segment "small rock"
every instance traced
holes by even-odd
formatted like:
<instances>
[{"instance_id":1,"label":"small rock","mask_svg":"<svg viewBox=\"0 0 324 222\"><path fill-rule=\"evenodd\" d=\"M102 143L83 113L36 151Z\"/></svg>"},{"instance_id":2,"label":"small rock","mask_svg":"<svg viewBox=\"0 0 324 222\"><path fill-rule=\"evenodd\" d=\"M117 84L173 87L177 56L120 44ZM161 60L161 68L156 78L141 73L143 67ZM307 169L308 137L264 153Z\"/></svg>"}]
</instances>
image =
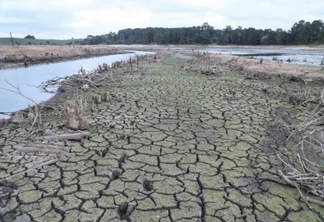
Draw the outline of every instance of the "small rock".
<instances>
[{"instance_id":1,"label":"small rock","mask_svg":"<svg viewBox=\"0 0 324 222\"><path fill-rule=\"evenodd\" d=\"M128 137L127 136L123 134L121 135L117 135L117 138L123 140L124 140Z\"/></svg>"},{"instance_id":2,"label":"small rock","mask_svg":"<svg viewBox=\"0 0 324 222\"><path fill-rule=\"evenodd\" d=\"M121 220L125 219L127 215L128 206L128 202L122 202L118 207L118 208L117 212L120 217Z\"/></svg>"},{"instance_id":3,"label":"small rock","mask_svg":"<svg viewBox=\"0 0 324 222\"><path fill-rule=\"evenodd\" d=\"M112 173L111 178L111 180L114 180L119 179L120 175L120 172L118 170L114 170Z\"/></svg>"},{"instance_id":4,"label":"small rock","mask_svg":"<svg viewBox=\"0 0 324 222\"><path fill-rule=\"evenodd\" d=\"M105 157L108 152L108 151L107 147L106 149L103 149L102 152L102 157Z\"/></svg>"},{"instance_id":5,"label":"small rock","mask_svg":"<svg viewBox=\"0 0 324 222\"><path fill-rule=\"evenodd\" d=\"M88 84L84 84L82 87L82 89L89 89L90 88Z\"/></svg>"},{"instance_id":6,"label":"small rock","mask_svg":"<svg viewBox=\"0 0 324 222\"><path fill-rule=\"evenodd\" d=\"M146 179L144 179L143 183L143 187L145 191L152 191L153 189L153 183L150 181Z\"/></svg>"},{"instance_id":7,"label":"small rock","mask_svg":"<svg viewBox=\"0 0 324 222\"><path fill-rule=\"evenodd\" d=\"M124 152L119 159L119 163L125 163L126 157L127 159L127 156Z\"/></svg>"}]
</instances>

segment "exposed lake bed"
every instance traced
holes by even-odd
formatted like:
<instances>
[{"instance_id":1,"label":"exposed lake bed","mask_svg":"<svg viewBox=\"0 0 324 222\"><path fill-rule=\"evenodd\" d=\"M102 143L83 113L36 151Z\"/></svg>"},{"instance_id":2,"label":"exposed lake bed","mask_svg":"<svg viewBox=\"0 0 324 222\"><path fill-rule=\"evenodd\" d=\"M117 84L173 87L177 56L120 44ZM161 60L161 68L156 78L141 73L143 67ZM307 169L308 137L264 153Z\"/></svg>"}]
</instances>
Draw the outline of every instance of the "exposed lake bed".
<instances>
[{"instance_id":1,"label":"exposed lake bed","mask_svg":"<svg viewBox=\"0 0 324 222\"><path fill-rule=\"evenodd\" d=\"M119 61L126 61L137 55L151 54L148 52L142 52L136 51L134 52L125 52L121 54L102 56L55 63L35 65L27 68L19 68L0 70L0 88L14 89L8 83L20 88L21 92L27 97L37 102L41 102L50 99L53 95L53 93L44 92L39 86L44 82L54 78L61 78L77 74L80 68L90 71L95 70L99 64L106 63L109 65L114 62ZM20 95L13 93L13 92L1 89L0 102L0 112L7 113L18 111L16 110L27 108L30 101ZM2 117L6 117L3 114Z\"/></svg>"},{"instance_id":2,"label":"exposed lake bed","mask_svg":"<svg viewBox=\"0 0 324 222\"><path fill-rule=\"evenodd\" d=\"M205 53L200 50L174 50L158 50L156 56L150 56L133 63L103 71L101 75L105 77L100 86L82 89L83 82L78 82L77 77L64 82L62 95L48 102L48 108L44 110L43 125L35 129L33 135L27 136L31 125L9 123L0 132L1 149L1 176L6 185L1 185L4 194L8 194L0 212L3 218L15 218L26 221L94 220L101 221L118 220L123 217L138 221L160 220L171 221L183 220L190 221L323 221L323 208L312 203L312 210L303 202L297 189L289 186L278 176L278 169L283 170L285 165L278 159L277 154L290 163L296 161L299 150L296 146L296 138L286 141L287 136L278 125L284 121L296 126L306 120L317 104L298 100L304 89L302 78L307 78L308 99L319 96L323 86L320 69L262 62L258 59ZM35 137L68 132L64 110L66 102L81 99L89 104L88 115L90 137L81 141L67 141L45 140L41 143L63 147L67 155L62 155L55 163L39 168L32 166L32 161L49 161L39 154L18 155L19 149L32 143ZM107 90L111 93L111 101L93 105L93 97ZM120 214L119 207L128 203L124 216ZM30 171L24 172L26 165L30 166ZM116 170L121 176L112 176Z\"/></svg>"}]
</instances>

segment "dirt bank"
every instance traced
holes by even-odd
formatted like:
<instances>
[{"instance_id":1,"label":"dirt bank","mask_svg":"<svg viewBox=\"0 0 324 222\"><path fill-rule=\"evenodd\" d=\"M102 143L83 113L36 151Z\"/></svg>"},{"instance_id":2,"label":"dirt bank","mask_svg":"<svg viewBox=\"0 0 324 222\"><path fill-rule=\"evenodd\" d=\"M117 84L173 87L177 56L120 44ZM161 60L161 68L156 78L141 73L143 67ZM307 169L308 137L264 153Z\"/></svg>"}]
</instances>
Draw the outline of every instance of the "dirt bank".
<instances>
[{"instance_id":1,"label":"dirt bank","mask_svg":"<svg viewBox=\"0 0 324 222\"><path fill-rule=\"evenodd\" d=\"M10 68L22 66L26 66L36 64L54 62L76 59L83 58L105 55L115 54L124 52L122 50L118 50L114 47L109 46L105 45L97 45L95 46L12 46L0 46L0 68Z\"/></svg>"},{"instance_id":2,"label":"dirt bank","mask_svg":"<svg viewBox=\"0 0 324 222\"><path fill-rule=\"evenodd\" d=\"M81 89L82 82L74 81L66 82L62 89L71 90L47 104L50 108L44 111L43 126L26 139L29 126L9 123L0 133L0 168L0 176L7 181L0 184L3 200L0 213L2 220L37 221L178 221L323 221L324 209L312 204L312 210L302 201L298 191L286 185L277 174L277 169L282 169L284 164L275 156L278 152L285 160L295 159L294 142L283 143L286 137L277 130L275 123L277 117L301 122L310 112L310 107L291 104L286 89L298 90L300 83L278 77L249 79L244 73L232 70L229 64L218 65L213 74L204 72L213 68L213 63L218 64L218 58L207 59L209 55L186 57L167 52L133 64L124 64L119 68L107 70L101 73L100 86ZM81 141L40 140L40 143L58 146L65 152L57 161L42 168L37 168L41 163L52 161L53 155L37 153L20 154L16 151L23 146L28 147L37 136L68 132L65 123L64 107L70 102L77 99L87 101L90 137ZM107 90L111 91L111 101L93 105L93 97ZM25 172L27 164L31 171ZM202 61L209 61L202 66ZM314 82L314 89L318 87Z\"/></svg>"},{"instance_id":3,"label":"dirt bank","mask_svg":"<svg viewBox=\"0 0 324 222\"><path fill-rule=\"evenodd\" d=\"M323 80L324 74L324 69L320 68L305 67L297 65L288 64L284 64L279 62L271 62L263 60L246 57L242 56L238 56L218 54L212 54L208 55L208 56L212 62L213 60L215 65L217 65L217 63L226 64L240 71L244 71L250 73L260 73L267 74L271 76L301 76L307 79L315 79L319 80L319 79Z\"/></svg>"},{"instance_id":4,"label":"dirt bank","mask_svg":"<svg viewBox=\"0 0 324 222\"><path fill-rule=\"evenodd\" d=\"M259 73L268 74L274 76L300 76L308 80L312 79L322 80L324 76L324 67L309 67L298 65L288 64L284 64L279 61L274 61L272 62L264 60L256 59L252 57L242 56L236 56L228 54L214 53L204 53L208 55L206 58L207 60L202 59L201 64L206 67L218 66L225 64L237 70L245 71L251 73ZM193 52L195 56L204 54L198 52L199 48L203 46L199 45L180 45L182 46L172 45L163 46L157 45L113 45L117 48L123 50L142 50L159 51L180 52L190 56ZM254 46L225 46L211 45L207 47L214 48L212 47L223 48L232 48L263 49L291 49L295 50L299 49L316 50L321 50L324 46L324 45L302 46Z\"/></svg>"}]
</instances>

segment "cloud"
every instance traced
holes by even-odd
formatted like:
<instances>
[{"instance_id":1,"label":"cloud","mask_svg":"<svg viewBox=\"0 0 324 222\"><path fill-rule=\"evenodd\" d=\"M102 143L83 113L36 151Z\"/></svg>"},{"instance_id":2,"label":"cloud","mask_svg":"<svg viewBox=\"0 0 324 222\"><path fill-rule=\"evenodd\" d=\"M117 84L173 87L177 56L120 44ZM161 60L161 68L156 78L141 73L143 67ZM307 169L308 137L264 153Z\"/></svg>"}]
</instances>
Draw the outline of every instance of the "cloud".
<instances>
[{"instance_id":1,"label":"cloud","mask_svg":"<svg viewBox=\"0 0 324 222\"><path fill-rule=\"evenodd\" d=\"M43 11L41 12L48 11L69 11L77 8L81 8L86 7L92 3L92 0L57 0L53 1L33 0L2 0L0 3L0 10L11 11Z\"/></svg>"},{"instance_id":2,"label":"cloud","mask_svg":"<svg viewBox=\"0 0 324 222\"><path fill-rule=\"evenodd\" d=\"M277 28L290 29L294 23L303 19L308 21L312 21L324 17L324 0L312 0L310 5L310 0L270 0L266 1L254 0L185 0L125 0L121 1L85 0L57 0L53 1L33 0L0 0L0 21L1 29L0 36L12 32L19 37L23 37L30 33L38 38L84 38L89 34L96 35L108 33L112 31L116 32L121 29L130 28L161 27L188 27L201 25L204 21L217 28L222 29L229 25L235 28L238 26L245 28L251 27L276 29Z\"/></svg>"},{"instance_id":3,"label":"cloud","mask_svg":"<svg viewBox=\"0 0 324 222\"><path fill-rule=\"evenodd\" d=\"M0 25L13 24L27 24L31 21L29 20L20 18L12 17L0 17Z\"/></svg>"}]
</instances>

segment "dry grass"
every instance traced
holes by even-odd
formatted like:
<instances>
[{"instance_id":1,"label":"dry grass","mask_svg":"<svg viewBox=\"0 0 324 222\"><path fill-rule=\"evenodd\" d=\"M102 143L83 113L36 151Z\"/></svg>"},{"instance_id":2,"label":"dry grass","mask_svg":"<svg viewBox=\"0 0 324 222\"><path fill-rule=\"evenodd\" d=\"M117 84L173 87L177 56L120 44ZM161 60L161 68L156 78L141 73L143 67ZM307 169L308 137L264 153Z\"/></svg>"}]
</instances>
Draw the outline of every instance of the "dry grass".
<instances>
[{"instance_id":1,"label":"dry grass","mask_svg":"<svg viewBox=\"0 0 324 222\"><path fill-rule=\"evenodd\" d=\"M6 56L7 57L14 56L18 59L22 59L26 56L37 60L43 58L47 56L52 56L52 53L54 58L60 57L61 58L68 58L78 56L86 56L91 55L106 54L116 52L116 50L114 47L106 46L99 46L101 47L96 46L96 48L91 46L47 46L41 45L37 46L31 45L33 46L0 46L0 60L4 60Z\"/></svg>"},{"instance_id":2,"label":"dry grass","mask_svg":"<svg viewBox=\"0 0 324 222\"><path fill-rule=\"evenodd\" d=\"M211 54L210 56L215 58L217 60L221 60L222 63L232 63L233 66L239 67L243 67L244 70L248 72L259 72L268 74L272 75L295 76L303 76L313 78L323 78L324 72L317 68L306 67L302 67L297 65L289 64L275 63L268 61L264 60L261 64L259 59L251 59L247 57L243 57L230 55Z\"/></svg>"}]
</instances>

